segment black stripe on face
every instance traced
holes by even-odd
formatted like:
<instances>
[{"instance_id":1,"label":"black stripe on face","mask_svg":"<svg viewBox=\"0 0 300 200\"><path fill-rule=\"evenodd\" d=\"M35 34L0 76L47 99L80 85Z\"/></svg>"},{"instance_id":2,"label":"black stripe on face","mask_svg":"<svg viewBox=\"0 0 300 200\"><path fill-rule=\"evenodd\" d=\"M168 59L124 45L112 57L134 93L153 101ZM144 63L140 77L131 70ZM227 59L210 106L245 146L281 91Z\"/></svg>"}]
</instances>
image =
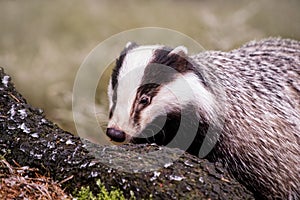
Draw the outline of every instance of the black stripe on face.
<instances>
[{"instance_id":1,"label":"black stripe on face","mask_svg":"<svg viewBox=\"0 0 300 200\"><path fill-rule=\"evenodd\" d=\"M196 74L200 81L206 86L207 86L202 75L201 74L199 70L200 69L195 62L186 55L184 56L173 53L171 53L173 49L172 49L168 47L163 47L163 48L155 50L153 58L145 70L145 74L143 78L143 83L155 82L155 83L159 82L165 84L172 81L173 80L176 73L179 73L183 74L188 72L192 72Z\"/></svg>"},{"instance_id":2,"label":"black stripe on face","mask_svg":"<svg viewBox=\"0 0 300 200\"><path fill-rule=\"evenodd\" d=\"M115 90L113 90L112 101L112 106L109 112L109 119L111 119L113 115L116 105L117 99L117 91L116 93L117 89L117 84L115 87Z\"/></svg>"},{"instance_id":3,"label":"black stripe on face","mask_svg":"<svg viewBox=\"0 0 300 200\"><path fill-rule=\"evenodd\" d=\"M132 109L130 114L131 116L134 120L134 124L139 125L138 123L140 120L140 112L149 105L151 104L152 100L152 98L156 95L159 90L159 84L151 83L149 84L145 84L138 88L136 97L134 101Z\"/></svg>"},{"instance_id":4,"label":"black stripe on face","mask_svg":"<svg viewBox=\"0 0 300 200\"><path fill-rule=\"evenodd\" d=\"M167 47L163 47L163 48L155 50L152 59L145 69L141 84L137 91L136 97L130 114L134 120L134 124L138 126L141 116L141 111L148 106L159 91L160 85L164 85L168 83L173 81L177 73L185 73L192 70L193 64L188 60L188 56L181 56L177 54L170 53L173 49ZM143 100L143 96L146 100L146 104Z\"/></svg>"}]
</instances>

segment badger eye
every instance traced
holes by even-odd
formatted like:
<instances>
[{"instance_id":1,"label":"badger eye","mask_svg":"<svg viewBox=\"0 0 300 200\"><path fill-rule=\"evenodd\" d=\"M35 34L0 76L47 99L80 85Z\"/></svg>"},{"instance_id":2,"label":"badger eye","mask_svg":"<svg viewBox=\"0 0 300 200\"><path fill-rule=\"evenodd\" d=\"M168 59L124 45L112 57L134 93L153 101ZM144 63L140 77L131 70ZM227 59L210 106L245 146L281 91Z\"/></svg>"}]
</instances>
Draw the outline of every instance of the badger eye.
<instances>
[{"instance_id":1,"label":"badger eye","mask_svg":"<svg viewBox=\"0 0 300 200\"><path fill-rule=\"evenodd\" d=\"M144 106L149 104L150 102L150 97L148 96L143 95L140 99L139 102L139 104L145 105Z\"/></svg>"}]
</instances>

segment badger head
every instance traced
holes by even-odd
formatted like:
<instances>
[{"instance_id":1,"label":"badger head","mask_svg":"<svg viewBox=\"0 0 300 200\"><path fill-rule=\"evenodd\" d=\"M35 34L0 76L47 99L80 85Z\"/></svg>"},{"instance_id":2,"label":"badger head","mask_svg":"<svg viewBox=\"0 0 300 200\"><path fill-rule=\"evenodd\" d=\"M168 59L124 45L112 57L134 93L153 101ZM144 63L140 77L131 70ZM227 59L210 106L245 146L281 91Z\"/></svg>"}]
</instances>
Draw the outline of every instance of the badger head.
<instances>
[{"instance_id":1,"label":"badger head","mask_svg":"<svg viewBox=\"0 0 300 200\"><path fill-rule=\"evenodd\" d=\"M184 135L177 143L183 141L186 136L194 139L199 140L204 136L210 121L214 116L214 99L196 65L187 55L187 49L182 46L171 48L159 45L139 46L134 43L128 43L117 60L111 76L108 88L109 104L109 120L106 134L113 142L155 143L162 145L166 145L171 142L180 129ZM191 129L194 129L195 134L190 134Z\"/></svg>"}]
</instances>

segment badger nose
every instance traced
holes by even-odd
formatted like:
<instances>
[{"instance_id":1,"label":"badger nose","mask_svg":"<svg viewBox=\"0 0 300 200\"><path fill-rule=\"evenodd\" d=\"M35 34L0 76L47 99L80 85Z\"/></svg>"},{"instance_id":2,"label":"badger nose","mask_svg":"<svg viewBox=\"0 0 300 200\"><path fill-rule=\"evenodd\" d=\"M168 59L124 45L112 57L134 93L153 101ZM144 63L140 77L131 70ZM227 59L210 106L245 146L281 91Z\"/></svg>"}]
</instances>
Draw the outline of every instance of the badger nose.
<instances>
[{"instance_id":1,"label":"badger nose","mask_svg":"<svg viewBox=\"0 0 300 200\"><path fill-rule=\"evenodd\" d=\"M107 128L107 129L106 133L108 137L112 140L116 142L124 142L126 138L126 136L125 132L118 130L114 128Z\"/></svg>"}]
</instances>

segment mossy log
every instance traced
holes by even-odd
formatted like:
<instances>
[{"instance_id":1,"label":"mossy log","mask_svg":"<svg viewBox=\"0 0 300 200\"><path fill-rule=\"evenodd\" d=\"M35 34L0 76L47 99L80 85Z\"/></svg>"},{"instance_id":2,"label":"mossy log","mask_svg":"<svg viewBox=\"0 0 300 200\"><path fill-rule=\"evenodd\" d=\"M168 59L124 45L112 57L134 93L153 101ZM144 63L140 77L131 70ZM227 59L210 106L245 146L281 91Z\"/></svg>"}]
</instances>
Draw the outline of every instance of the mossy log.
<instances>
[{"instance_id":1,"label":"mossy log","mask_svg":"<svg viewBox=\"0 0 300 200\"><path fill-rule=\"evenodd\" d=\"M4 155L7 161L12 164L16 162L20 165L38 168L40 172L49 176L63 185L67 192L71 192L76 188L83 186L89 186L92 192L98 193L96 182L99 178L108 189L112 187L120 188L127 198L133 192L137 199L152 197L154 199L253 199L252 194L236 181L229 176L228 172L217 163L211 163L204 159L200 159L183 152L181 150L151 145L101 146L91 143L61 129L51 121L47 120L41 109L35 108L29 104L15 88L9 76L0 67L0 154Z\"/></svg>"}]
</instances>

